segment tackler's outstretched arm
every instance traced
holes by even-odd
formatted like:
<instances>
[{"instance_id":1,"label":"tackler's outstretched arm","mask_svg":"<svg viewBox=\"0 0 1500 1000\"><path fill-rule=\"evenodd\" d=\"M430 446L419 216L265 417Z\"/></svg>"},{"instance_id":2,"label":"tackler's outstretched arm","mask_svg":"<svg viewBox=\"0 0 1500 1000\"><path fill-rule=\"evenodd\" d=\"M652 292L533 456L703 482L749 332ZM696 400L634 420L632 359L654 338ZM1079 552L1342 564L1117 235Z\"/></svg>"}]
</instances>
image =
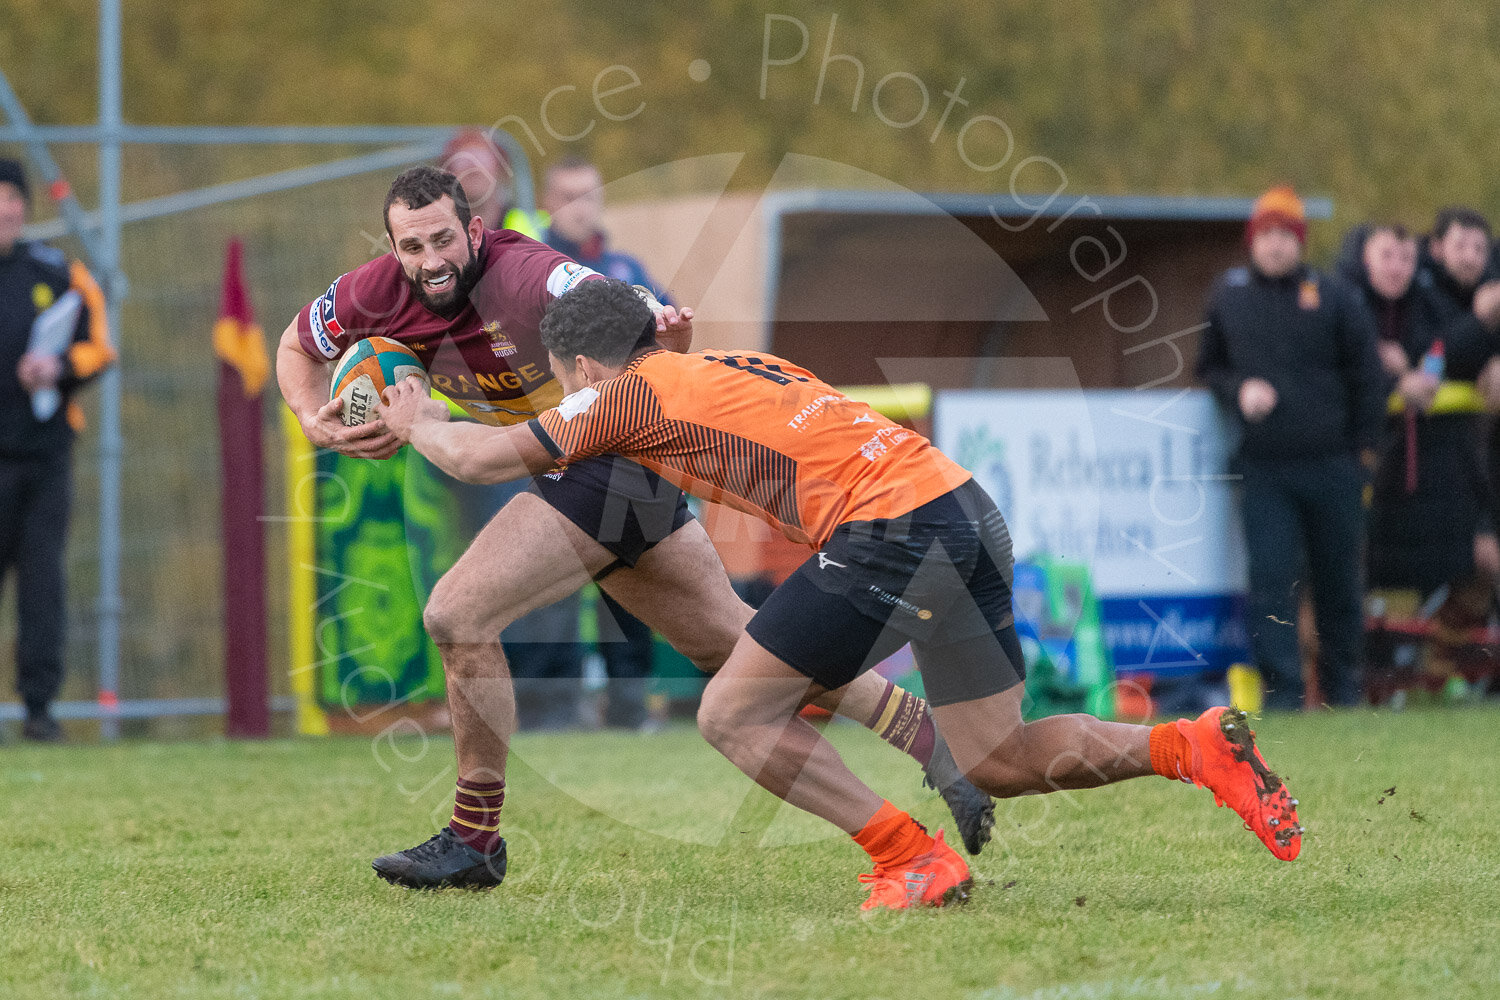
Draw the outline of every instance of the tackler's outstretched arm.
<instances>
[{"instance_id":1,"label":"tackler's outstretched arm","mask_svg":"<svg viewBox=\"0 0 1500 1000\"><path fill-rule=\"evenodd\" d=\"M487 484L504 482L551 470L557 463L528 426L496 427L474 423L449 421L448 406L429 397L425 386L417 378L409 378L385 390L378 411L384 424L399 440L410 443L421 454L449 475L464 482Z\"/></svg>"}]
</instances>

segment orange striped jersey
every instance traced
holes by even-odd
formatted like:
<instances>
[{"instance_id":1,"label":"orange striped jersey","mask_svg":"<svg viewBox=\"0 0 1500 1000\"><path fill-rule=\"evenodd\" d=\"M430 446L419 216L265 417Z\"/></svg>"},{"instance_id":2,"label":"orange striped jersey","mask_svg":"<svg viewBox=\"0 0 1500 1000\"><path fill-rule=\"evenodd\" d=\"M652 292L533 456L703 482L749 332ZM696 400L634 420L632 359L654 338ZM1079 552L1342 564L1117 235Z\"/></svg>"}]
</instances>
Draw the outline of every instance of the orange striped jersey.
<instances>
[{"instance_id":1,"label":"orange striped jersey","mask_svg":"<svg viewBox=\"0 0 1500 1000\"><path fill-rule=\"evenodd\" d=\"M707 351L690 354L656 351L636 359L620 376L566 397L560 406L541 414L529 425L561 465L604 453L617 453L636 460L692 494L760 517L794 540L820 548L842 522L901 516L966 482L971 476L924 438L836 391L806 370L777 357Z\"/></svg>"}]
</instances>

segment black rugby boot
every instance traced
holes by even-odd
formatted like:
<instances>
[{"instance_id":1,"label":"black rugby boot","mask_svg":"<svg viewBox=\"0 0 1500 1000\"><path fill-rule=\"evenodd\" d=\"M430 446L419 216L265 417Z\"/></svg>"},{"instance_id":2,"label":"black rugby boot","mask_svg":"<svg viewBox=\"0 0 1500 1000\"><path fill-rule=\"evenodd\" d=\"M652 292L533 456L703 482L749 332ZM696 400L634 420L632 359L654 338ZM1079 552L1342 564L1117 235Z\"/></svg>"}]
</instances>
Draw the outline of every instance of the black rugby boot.
<instances>
[{"instance_id":1,"label":"black rugby boot","mask_svg":"<svg viewBox=\"0 0 1500 1000\"><path fill-rule=\"evenodd\" d=\"M416 889L435 889L451 887L475 889L488 889L501 884L506 870L506 847L503 838L497 851L486 856L458 839L449 827L444 827L439 833L416 847L376 858L371 864L378 876L394 884Z\"/></svg>"}]
</instances>

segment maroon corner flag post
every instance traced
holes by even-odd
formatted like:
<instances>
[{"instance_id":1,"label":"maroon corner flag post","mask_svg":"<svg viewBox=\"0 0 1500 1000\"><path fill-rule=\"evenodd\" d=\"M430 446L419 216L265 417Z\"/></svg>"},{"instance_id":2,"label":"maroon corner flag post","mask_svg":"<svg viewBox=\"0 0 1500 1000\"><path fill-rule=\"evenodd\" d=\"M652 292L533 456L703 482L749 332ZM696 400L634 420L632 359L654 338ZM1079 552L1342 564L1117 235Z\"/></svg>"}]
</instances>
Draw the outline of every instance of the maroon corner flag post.
<instances>
[{"instance_id":1,"label":"maroon corner flag post","mask_svg":"<svg viewBox=\"0 0 1500 1000\"><path fill-rule=\"evenodd\" d=\"M262 390L270 368L262 332L255 323L242 275L242 244L235 238L227 246L220 314L213 331L214 350L220 361L217 393L221 460L226 706L226 735L233 737L267 737L270 731L269 685L267 661L263 515Z\"/></svg>"}]
</instances>

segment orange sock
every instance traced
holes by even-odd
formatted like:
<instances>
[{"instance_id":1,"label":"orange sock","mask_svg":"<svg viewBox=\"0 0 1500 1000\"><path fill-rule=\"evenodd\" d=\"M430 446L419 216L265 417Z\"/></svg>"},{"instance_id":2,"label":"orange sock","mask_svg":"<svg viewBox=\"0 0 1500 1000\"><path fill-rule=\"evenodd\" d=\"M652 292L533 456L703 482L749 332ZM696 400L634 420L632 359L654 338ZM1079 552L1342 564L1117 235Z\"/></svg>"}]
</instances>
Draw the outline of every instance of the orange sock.
<instances>
[{"instance_id":1,"label":"orange sock","mask_svg":"<svg viewBox=\"0 0 1500 1000\"><path fill-rule=\"evenodd\" d=\"M886 800L861 830L851 836L870 855L877 869L899 867L912 859L931 851L934 841L923 827L903 811Z\"/></svg>"},{"instance_id":2,"label":"orange sock","mask_svg":"<svg viewBox=\"0 0 1500 1000\"><path fill-rule=\"evenodd\" d=\"M1178 729L1175 723L1166 723L1153 726L1149 737L1150 759L1154 770L1157 774L1175 780L1187 780L1192 771L1192 749L1188 741Z\"/></svg>"}]
</instances>

